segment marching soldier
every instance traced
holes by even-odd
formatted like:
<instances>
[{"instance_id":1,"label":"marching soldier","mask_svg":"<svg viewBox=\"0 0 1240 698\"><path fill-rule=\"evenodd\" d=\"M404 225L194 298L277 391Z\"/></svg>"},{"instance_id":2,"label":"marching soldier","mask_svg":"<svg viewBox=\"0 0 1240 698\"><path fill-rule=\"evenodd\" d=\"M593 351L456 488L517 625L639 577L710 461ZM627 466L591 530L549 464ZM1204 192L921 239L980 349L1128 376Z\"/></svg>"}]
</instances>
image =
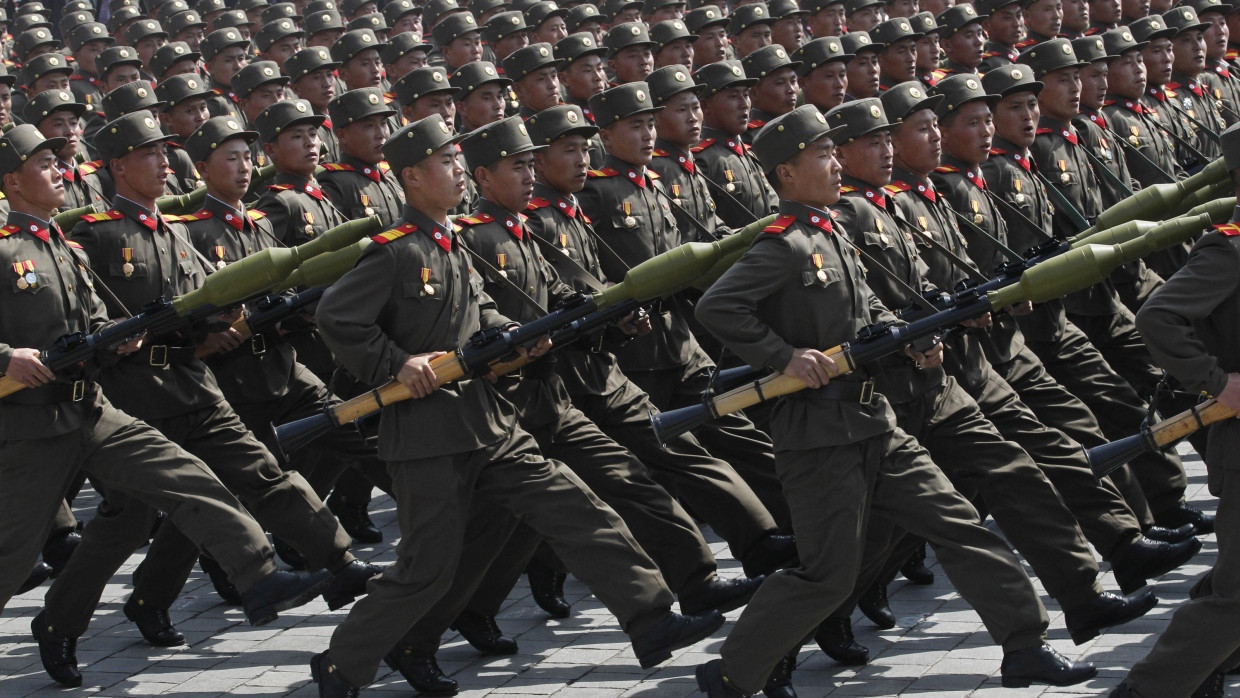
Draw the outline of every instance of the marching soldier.
<instances>
[{"instance_id":1,"label":"marching soldier","mask_svg":"<svg viewBox=\"0 0 1240 698\"><path fill-rule=\"evenodd\" d=\"M1167 27L1174 28L1172 75L1165 87L1176 95L1175 110L1192 131L1196 148L1211 161L1222 154L1218 144L1219 135L1227 126L1220 112L1222 104L1218 96L1210 92L1210 85L1202 81L1202 75L1207 74L1203 31L1211 25L1199 20L1192 7L1182 6L1171 9L1162 15Z\"/></svg>"},{"instance_id":2,"label":"marching soldier","mask_svg":"<svg viewBox=\"0 0 1240 698\"><path fill-rule=\"evenodd\" d=\"M484 59L480 28L470 12L457 12L446 17L432 29L435 44L440 48L442 64L451 74L464 65Z\"/></svg>"},{"instance_id":3,"label":"marching soldier","mask_svg":"<svg viewBox=\"0 0 1240 698\"><path fill-rule=\"evenodd\" d=\"M428 65L427 56L432 47L430 43L424 43L419 35L407 32L393 35L381 54L388 80L394 81L411 71ZM399 2L388 5L392 7L401 3Z\"/></svg>"},{"instance_id":4,"label":"marching soldier","mask_svg":"<svg viewBox=\"0 0 1240 698\"><path fill-rule=\"evenodd\" d=\"M914 31L911 24L907 18L894 18L878 24L870 33L871 39L883 47L878 54L880 78L880 93L893 86L916 78L916 43L923 35Z\"/></svg>"},{"instance_id":5,"label":"marching soldier","mask_svg":"<svg viewBox=\"0 0 1240 698\"><path fill-rule=\"evenodd\" d=\"M1210 25L1204 32L1206 64L1206 69L1201 76L1202 83L1209 84L1220 107L1219 111L1228 125L1240 122L1240 78L1233 73L1234 65L1226 59L1230 33L1226 16L1236 9L1224 4L1219 0L1194 0L1184 4L1194 9L1200 21Z\"/></svg>"},{"instance_id":6,"label":"marching soldier","mask_svg":"<svg viewBox=\"0 0 1240 698\"><path fill-rule=\"evenodd\" d=\"M494 56L495 63L499 64L515 51L530 44L529 31L521 12L517 11L499 12L486 20L482 27L482 38L490 48Z\"/></svg>"},{"instance_id":7,"label":"marching soldier","mask_svg":"<svg viewBox=\"0 0 1240 698\"><path fill-rule=\"evenodd\" d=\"M65 139L65 146L56 152L57 164L62 176L65 198L61 208L70 209L91 206L97 211L105 210L111 206L104 197L101 185L95 175L83 172L76 159L80 143L80 132L78 121L86 110L85 106L75 100L73 95L67 91L53 90L39 94L27 104L24 121L36 127L48 139Z\"/></svg>"},{"instance_id":8,"label":"marching soldier","mask_svg":"<svg viewBox=\"0 0 1240 698\"><path fill-rule=\"evenodd\" d=\"M693 45L693 63L691 67L695 70L710 63L727 60L729 44L727 33L728 17L715 5L704 5L688 12L684 19L686 27L691 34L697 37Z\"/></svg>"},{"instance_id":9,"label":"marching soldier","mask_svg":"<svg viewBox=\"0 0 1240 698\"><path fill-rule=\"evenodd\" d=\"M70 77L70 87L79 103L85 104L89 111L99 104L104 94L101 77L97 70L96 59L108 46L115 43L114 39L108 35L106 28L103 24L93 21L78 25L69 34L69 46L73 53L76 67Z\"/></svg>"},{"instance_id":10,"label":"marching soldier","mask_svg":"<svg viewBox=\"0 0 1240 698\"><path fill-rule=\"evenodd\" d=\"M561 65L558 75L563 86L565 103L578 106L589 121L593 124L593 117L589 107L589 99L608 87L603 61L607 54L607 49L588 33L580 32L566 37L555 45L554 52ZM604 156L601 141L596 135L591 138L591 167L596 169L601 166Z\"/></svg>"},{"instance_id":11,"label":"marching soldier","mask_svg":"<svg viewBox=\"0 0 1240 698\"><path fill-rule=\"evenodd\" d=\"M698 95L705 87L694 82L686 66L676 65L658 69L650 75L648 82L653 103L664 109L655 115L656 137L654 155L649 167L658 174L663 186L674 202L673 213L684 242L695 240L709 242L727 232L715 212L716 206L706 178L699 171L692 149L701 139L702 114Z\"/></svg>"},{"instance_id":12,"label":"marching soldier","mask_svg":"<svg viewBox=\"0 0 1240 698\"><path fill-rule=\"evenodd\" d=\"M789 59L787 51L780 45L769 45L751 53L741 62L747 77L756 81L749 91L751 104L750 117L743 139L748 144L759 128L770 120L795 108L799 94L796 70L800 65Z\"/></svg>"},{"instance_id":13,"label":"marching soldier","mask_svg":"<svg viewBox=\"0 0 1240 698\"><path fill-rule=\"evenodd\" d=\"M846 64L848 85L845 101L878 96L880 92L881 82L878 54L884 47L873 42L866 32L849 32L839 38L844 52L852 56Z\"/></svg>"},{"instance_id":14,"label":"marching soldier","mask_svg":"<svg viewBox=\"0 0 1240 698\"><path fill-rule=\"evenodd\" d=\"M845 100L848 87L847 63L854 57L844 52L840 39L833 37L822 37L811 40L791 55L793 60L800 63L798 74L798 83L801 87L803 100L825 113Z\"/></svg>"},{"instance_id":15,"label":"marching soldier","mask_svg":"<svg viewBox=\"0 0 1240 698\"><path fill-rule=\"evenodd\" d=\"M987 39L979 71L983 73L1017 62L1020 50L1015 47L1023 40L1025 33L1021 0L988 0L977 2L977 12L987 17L982 23L986 30Z\"/></svg>"},{"instance_id":16,"label":"marching soldier","mask_svg":"<svg viewBox=\"0 0 1240 698\"><path fill-rule=\"evenodd\" d=\"M168 152L170 165L178 181L177 189L182 192L189 192L203 185L202 179L195 166L193 158L186 153L184 143L209 117L207 101L213 94L201 77L195 73L174 76L162 82L156 89L156 97L167 106L159 112L159 118L164 131L176 139L168 142Z\"/></svg>"},{"instance_id":17,"label":"marching soldier","mask_svg":"<svg viewBox=\"0 0 1240 698\"><path fill-rule=\"evenodd\" d=\"M1146 72L1146 90L1142 100L1152 119L1175 143L1177 159L1188 173L1194 173L1206 165L1209 160L1196 146L1194 134L1181 117L1180 108L1174 101L1179 97L1166 87L1172 77L1174 58L1172 39L1177 31L1167 25L1161 15L1151 15L1132 23L1129 27L1136 41L1146 44L1141 50Z\"/></svg>"},{"instance_id":18,"label":"marching soldier","mask_svg":"<svg viewBox=\"0 0 1240 698\"><path fill-rule=\"evenodd\" d=\"M453 95L459 127L455 130L461 133L466 133L504 118L507 105L507 97L512 81L500 74L494 65L485 60L462 67L449 78L450 86L456 91Z\"/></svg>"},{"instance_id":19,"label":"marching soldier","mask_svg":"<svg viewBox=\"0 0 1240 698\"><path fill-rule=\"evenodd\" d=\"M332 123L327 117L329 103L336 95L336 83L334 72L341 64L333 60L328 49L321 46L315 46L297 52L284 63L284 70L290 81L290 86L297 97L307 102L315 114L325 117L318 131L323 162L336 162L340 160L339 144L332 127Z\"/></svg>"},{"instance_id":20,"label":"marching soldier","mask_svg":"<svg viewBox=\"0 0 1240 698\"><path fill-rule=\"evenodd\" d=\"M341 146L342 158L340 162L324 164L325 171L320 179L324 192L349 220L377 214L387 225L398 218L403 196L400 186L383 157L382 146L390 133L388 119L397 113L385 102L379 88L366 88L349 91L334 99L328 107Z\"/></svg>"},{"instance_id":21,"label":"marching soldier","mask_svg":"<svg viewBox=\"0 0 1240 698\"><path fill-rule=\"evenodd\" d=\"M812 38L839 37L845 33L845 9L842 0L810 0L804 5L809 14L806 23Z\"/></svg>"},{"instance_id":22,"label":"marching soldier","mask_svg":"<svg viewBox=\"0 0 1240 698\"><path fill-rule=\"evenodd\" d=\"M264 110L255 121L264 152L276 168L276 173L267 186L267 190L253 208L263 213L277 239L289 246L301 244L346 221L345 217L325 195L314 175L320 159L319 131L326 117L315 112L307 100L281 101Z\"/></svg>"},{"instance_id":23,"label":"marching soldier","mask_svg":"<svg viewBox=\"0 0 1240 698\"><path fill-rule=\"evenodd\" d=\"M321 696L347 697L372 680L381 660L397 645L398 640L433 608L454 577L467 540L484 531L510 532L514 513L549 541L555 550L619 618L643 664L652 665L669 657L671 650L699 640L723 625L719 613L685 617L669 612L672 595L615 512L590 495L572 472L539 456L531 436L515 423L514 408L485 380L467 378L440 389L429 362L443 350L463 345L478 328L512 326L483 291L484 280L456 241L446 212L458 205L464 182L450 127L435 115L404 128L388 143L384 153L399 173L409 202L397 227L378 237L354 268L326 292L317 312L325 339L345 366L366 384L377 384L395 372L415 397L386 409L380 431L380 455L390 463L396 497L406 531L434 531L431 535L405 536L397 563L371 582L370 592L337 629L327 652L315 656L310 665ZM441 303L458 304L460 313L441 313ZM412 295L405 294L411 277L422 282ZM477 492L493 504L471 506ZM433 434L428 440L414 434Z\"/></svg>"},{"instance_id":24,"label":"marching soldier","mask_svg":"<svg viewBox=\"0 0 1240 698\"><path fill-rule=\"evenodd\" d=\"M775 21L764 3L758 2L738 6L730 13L727 31L735 59L740 60L756 50L772 43L772 35L771 28ZM876 3L882 0L871 0Z\"/></svg>"},{"instance_id":25,"label":"marching soldier","mask_svg":"<svg viewBox=\"0 0 1240 698\"><path fill-rule=\"evenodd\" d=\"M622 24L613 24L603 42L608 50L607 67L613 76L612 86L645 80L654 68L653 50L658 44L652 41L644 24L637 22L631 22Z\"/></svg>"},{"instance_id":26,"label":"marching soldier","mask_svg":"<svg viewBox=\"0 0 1240 698\"><path fill-rule=\"evenodd\" d=\"M695 35L691 34L685 24L679 19L661 21L650 28L650 37L656 44L653 56L655 69L671 65L683 65L687 66L693 64L693 43L699 38Z\"/></svg>"},{"instance_id":27,"label":"marching soldier","mask_svg":"<svg viewBox=\"0 0 1240 698\"><path fill-rule=\"evenodd\" d=\"M248 62L246 51L250 44L249 40L237 28L218 29L207 36L201 46L201 51L205 70L211 89L215 96L207 102L211 116L221 116L226 115L243 122L244 118L238 99L232 88L232 79Z\"/></svg>"},{"instance_id":28,"label":"marching soldier","mask_svg":"<svg viewBox=\"0 0 1240 698\"><path fill-rule=\"evenodd\" d=\"M934 73L934 77L937 82L950 75L965 73L977 73L984 60L985 48L985 30L982 23L989 18L980 14L969 4L959 4L949 8L936 17L936 23L940 27L939 40L944 57L939 68Z\"/></svg>"},{"instance_id":29,"label":"marching soldier","mask_svg":"<svg viewBox=\"0 0 1240 698\"><path fill-rule=\"evenodd\" d=\"M807 105L770 123L754 142L765 168L779 181L781 217L757 238L752 248L706 293L698 307L699 320L754 366L768 366L801 379L809 389L782 399L772 416L782 482L801 535L809 537L800 554L801 568L774 573L740 617L721 649L722 658L697 667L698 687L713 698L740 696L760 691L778 662L850 593L856 578L865 520L872 515L883 516L927 538L942 550L940 559L962 567L954 577L963 595L981 610L996 641L1004 647L1003 675L1009 686L1034 682L1077 683L1097 673L1092 664L1072 663L1043 643L1046 615L1020 565L995 535L980 527L978 514L950 484L922 449L898 427L887 401L879 394L866 401L859 400L866 371L832 379L833 363L818 350L851 340L861 326L893 318L861 282L861 268L853 252L836 239L827 207L838 200L839 170L832 152L831 129L818 111ZM933 368L938 362L935 353L914 357ZM808 316L799 309L812 306L822 310Z\"/></svg>"},{"instance_id":30,"label":"marching soldier","mask_svg":"<svg viewBox=\"0 0 1240 698\"><path fill-rule=\"evenodd\" d=\"M937 79L934 74L938 67L940 56L940 36L941 30L933 14L923 11L910 18L910 23L916 31L925 35L916 42L917 58L917 75L919 80L929 87L933 87Z\"/></svg>"},{"instance_id":31,"label":"marching soldier","mask_svg":"<svg viewBox=\"0 0 1240 698\"><path fill-rule=\"evenodd\" d=\"M503 60L504 75L513 81L513 89L520 104L519 114L523 120L540 111L558 105L560 101L560 84L557 73L558 67L562 65L553 52L553 47L546 43L536 43L517 50Z\"/></svg>"}]
</instances>

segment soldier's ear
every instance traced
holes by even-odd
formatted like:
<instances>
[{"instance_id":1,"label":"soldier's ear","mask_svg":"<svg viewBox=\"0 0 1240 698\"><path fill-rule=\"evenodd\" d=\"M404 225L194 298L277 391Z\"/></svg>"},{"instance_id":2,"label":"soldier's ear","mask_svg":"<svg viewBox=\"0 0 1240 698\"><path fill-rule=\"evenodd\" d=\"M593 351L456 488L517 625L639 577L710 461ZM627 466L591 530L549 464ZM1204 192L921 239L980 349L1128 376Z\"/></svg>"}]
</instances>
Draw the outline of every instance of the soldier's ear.
<instances>
[{"instance_id":1,"label":"soldier's ear","mask_svg":"<svg viewBox=\"0 0 1240 698\"><path fill-rule=\"evenodd\" d=\"M410 166L403 168L399 174L399 178L403 186L411 186L416 187L418 184L418 169L414 166Z\"/></svg>"}]
</instances>

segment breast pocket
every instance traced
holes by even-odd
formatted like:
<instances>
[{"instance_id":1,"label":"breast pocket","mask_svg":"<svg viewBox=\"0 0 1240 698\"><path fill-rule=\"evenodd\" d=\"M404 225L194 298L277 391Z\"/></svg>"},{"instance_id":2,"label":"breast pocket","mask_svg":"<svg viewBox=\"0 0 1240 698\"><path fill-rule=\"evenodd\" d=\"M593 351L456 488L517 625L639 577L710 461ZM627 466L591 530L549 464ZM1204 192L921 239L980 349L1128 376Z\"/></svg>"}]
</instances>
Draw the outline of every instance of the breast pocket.
<instances>
[{"instance_id":1,"label":"breast pocket","mask_svg":"<svg viewBox=\"0 0 1240 698\"><path fill-rule=\"evenodd\" d=\"M200 269L194 260L185 259L178 262L178 265L181 275L185 278L196 281L201 270Z\"/></svg>"},{"instance_id":2,"label":"breast pocket","mask_svg":"<svg viewBox=\"0 0 1240 698\"><path fill-rule=\"evenodd\" d=\"M145 262L134 261L130 262L108 262L108 273L111 278L124 280L131 279L141 279L149 276L149 265Z\"/></svg>"},{"instance_id":3,"label":"breast pocket","mask_svg":"<svg viewBox=\"0 0 1240 698\"><path fill-rule=\"evenodd\" d=\"M444 288L442 282L432 281L425 283L418 281L408 281L403 283L402 288L402 297L406 299L415 299L427 302L441 302L444 294Z\"/></svg>"},{"instance_id":4,"label":"breast pocket","mask_svg":"<svg viewBox=\"0 0 1240 698\"><path fill-rule=\"evenodd\" d=\"M802 273L803 281L803 285L807 287L826 288L843 280L844 276L843 271L839 269L827 267L807 270Z\"/></svg>"},{"instance_id":5,"label":"breast pocket","mask_svg":"<svg viewBox=\"0 0 1240 698\"><path fill-rule=\"evenodd\" d=\"M19 276L14 274L10 285L15 293L28 295L38 293L55 281L54 277L47 273L43 272L28 272Z\"/></svg>"}]
</instances>

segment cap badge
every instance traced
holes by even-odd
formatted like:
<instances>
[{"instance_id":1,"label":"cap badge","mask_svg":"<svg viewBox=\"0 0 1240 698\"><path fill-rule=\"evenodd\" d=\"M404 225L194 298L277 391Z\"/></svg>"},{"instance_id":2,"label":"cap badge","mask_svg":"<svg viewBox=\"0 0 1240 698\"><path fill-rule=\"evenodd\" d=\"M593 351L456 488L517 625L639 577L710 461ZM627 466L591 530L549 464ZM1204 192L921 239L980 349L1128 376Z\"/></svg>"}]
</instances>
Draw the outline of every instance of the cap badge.
<instances>
[{"instance_id":1,"label":"cap badge","mask_svg":"<svg viewBox=\"0 0 1240 698\"><path fill-rule=\"evenodd\" d=\"M636 36L640 34L641 30L639 26L635 25L633 26L632 26L630 30L632 35Z\"/></svg>"},{"instance_id":2,"label":"cap badge","mask_svg":"<svg viewBox=\"0 0 1240 698\"><path fill-rule=\"evenodd\" d=\"M566 115L566 118L569 123L578 123L578 117L575 111L569 110Z\"/></svg>"},{"instance_id":3,"label":"cap badge","mask_svg":"<svg viewBox=\"0 0 1240 698\"><path fill-rule=\"evenodd\" d=\"M443 134L447 134L450 132L448 127L446 123L441 119L438 123L439 128Z\"/></svg>"},{"instance_id":4,"label":"cap badge","mask_svg":"<svg viewBox=\"0 0 1240 698\"><path fill-rule=\"evenodd\" d=\"M646 97L645 93L641 90L637 90L635 93L635 98L638 103L643 103L646 101Z\"/></svg>"},{"instance_id":5,"label":"cap badge","mask_svg":"<svg viewBox=\"0 0 1240 698\"><path fill-rule=\"evenodd\" d=\"M239 130L239 125L236 121L230 120L225 123L229 129L235 130Z\"/></svg>"},{"instance_id":6,"label":"cap badge","mask_svg":"<svg viewBox=\"0 0 1240 698\"><path fill-rule=\"evenodd\" d=\"M1014 80L1019 80L1023 78L1023 73L1018 69L1013 68L1010 72L1010 77Z\"/></svg>"},{"instance_id":7,"label":"cap badge","mask_svg":"<svg viewBox=\"0 0 1240 698\"><path fill-rule=\"evenodd\" d=\"M707 10L705 13L706 18L711 19L715 18L716 14L715 14L714 10Z\"/></svg>"},{"instance_id":8,"label":"cap badge","mask_svg":"<svg viewBox=\"0 0 1240 698\"><path fill-rule=\"evenodd\" d=\"M49 58L48 63L48 64L52 66L56 66L59 65L59 59L53 56L54 57Z\"/></svg>"},{"instance_id":9,"label":"cap badge","mask_svg":"<svg viewBox=\"0 0 1240 698\"><path fill-rule=\"evenodd\" d=\"M732 66L731 70L734 75L738 77L742 75L742 69L738 66Z\"/></svg>"},{"instance_id":10,"label":"cap badge","mask_svg":"<svg viewBox=\"0 0 1240 698\"><path fill-rule=\"evenodd\" d=\"M182 54L186 52L186 47L180 46L174 46L173 49L174 53L178 54Z\"/></svg>"},{"instance_id":11,"label":"cap badge","mask_svg":"<svg viewBox=\"0 0 1240 698\"><path fill-rule=\"evenodd\" d=\"M361 34L361 39L363 43L370 43L372 39L371 35L369 34L365 33Z\"/></svg>"},{"instance_id":12,"label":"cap badge","mask_svg":"<svg viewBox=\"0 0 1240 698\"><path fill-rule=\"evenodd\" d=\"M687 77L683 71L675 71L674 76L675 80L682 83L686 81Z\"/></svg>"},{"instance_id":13,"label":"cap badge","mask_svg":"<svg viewBox=\"0 0 1240 698\"><path fill-rule=\"evenodd\" d=\"M1124 31L1121 36L1123 40L1130 42L1134 40L1130 32Z\"/></svg>"},{"instance_id":14,"label":"cap badge","mask_svg":"<svg viewBox=\"0 0 1240 698\"><path fill-rule=\"evenodd\" d=\"M469 24L475 24L475 20L473 16L471 15L465 15L464 23Z\"/></svg>"},{"instance_id":15,"label":"cap badge","mask_svg":"<svg viewBox=\"0 0 1240 698\"><path fill-rule=\"evenodd\" d=\"M140 98L145 98L149 92L144 88L138 88L136 91L137 96Z\"/></svg>"},{"instance_id":16,"label":"cap badge","mask_svg":"<svg viewBox=\"0 0 1240 698\"><path fill-rule=\"evenodd\" d=\"M295 103L296 110L304 114L307 110L307 106L305 102L299 101Z\"/></svg>"},{"instance_id":17,"label":"cap badge","mask_svg":"<svg viewBox=\"0 0 1240 698\"><path fill-rule=\"evenodd\" d=\"M763 16L765 12L761 6L755 6L753 12L754 16Z\"/></svg>"},{"instance_id":18,"label":"cap badge","mask_svg":"<svg viewBox=\"0 0 1240 698\"><path fill-rule=\"evenodd\" d=\"M520 133L524 136L528 136L528 132L524 124L522 123L518 125L518 129Z\"/></svg>"},{"instance_id":19,"label":"cap badge","mask_svg":"<svg viewBox=\"0 0 1240 698\"><path fill-rule=\"evenodd\" d=\"M775 55L780 59L786 59L787 55L783 48L776 48Z\"/></svg>"},{"instance_id":20,"label":"cap badge","mask_svg":"<svg viewBox=\"0 0 1240 698\"><path fill-rule=\"evenodd\" d=\"M484 73L489 76L495 76L496 72L493 67L489 66L484 67Z\"/></svg>"},{"instance_id":21,"label":"cap badge","mask_svg":"<svg viewBox=\"0 0 1240 698\"><path fill-rule=\"evenodd\" d=\"M860 44L867 44L871 43L870 38L866 35L863 34L857 37Z\"/></svg>"},{"instance_id":22,"label":"cap badge","mask_svg":"<svg viewBox=\"0 0 1240 698\"><path fill-rule=\"evenodd\" d=\"M155 123L153 119L149 117L145 117L144 122L145 126L149 129L155 129Z\"/></svg>"},{"instance_id":23,"label":"cap badge","mask_svg":"<svg viewBox=\"0 0 1240 698\"><path fill-rule=\"evenodd\" d=\"M1063 54L1070 54L1072 51L1071 45L1066 43L1061 46Z\"/></svg>"},{"instance_id":24,"label":"cap badge","mask_svg":"<svg viewBox=\"0 0 1240 698\"><path fill-rule=\"evenodd\" d=\"M829 51L833 53L839 52L840 49L838 44L834 42L829 42L828 47Z\"/></svg>"},{"instance_id":25,"label":"cap badge","mask_svg":"<svg viewBox=\"0 0 1240 698\"><path fill-rule=\"evenodd\" d=\"M909 90L910 96L916 99L922 99L922 94L918 88L912 86Z\"/></svg>"},{"instance_id":26,"label":"cap badge","mask_svg":"<svg viewBox=\"0 0 1240 698\"><path fill-rule=\"evenodd\" d=\"M291 28L291 24L287 21L282 21L280 24L280 28L284 30L288 30Z\"/></svg>"},{"instance_id":27,"label":"cap badge","mask_svg":"<svg viewBox=\"0 0 1240 698\"><path fill-rule=\"evenodd\" d=\"M331 18L330 14L326 13L324 13L321 17L321 21L324 22L328 22L332 19Z\"/></svg>"},{"instance_id":28,"label":"cap badge","mask_svg":"<svg viewBox=\"0 0 1240 698\"><path fill-rule=\"evenodd\" d=\"M905 32L911 31L910 26L906 23L902 22L898 24L900 31Z\"/></svg>"},{"instance_id":29,"label":"cap badge","mask_svg":"<svg viewBox=\"0 0 1240 698\"><path fill-rule=\"evenodd\" d=\"M971 78L966 80L966 86L970 91L979 89L979 86L976 80Z\"/></svg>"},{"instance_id":30,"label":"cap badge","mask_svg":"<svg viewBox=\"0 0 1240 698\"><path fill-rule=\"evenodd\" d=\"M96 25L91 28L92 33L97 34L101 34L103 31L102 27Z\"/></svg>"},{"instance_id":31,"label":"cap badge","mask_svg":"<svg viewBox=\"0 0 1240 698\"><path fill-rule=\"evenodd\" d=\"M876 105L871 104L869 108L870 113L873 118L881 118L882 114L880 108Z\"/></svg>"},{"instance_id":32,"label":"cap badge","mask_svg":"<svg viewBox=\"0 0 1240 698\"><path fill-rule=\"evenodd\" d=\"M819 123L824 124L826 123L826 120L824 116L821 112L819 112L815 114L815 116Z\"/></svg>"},{"instance_id":33,"label":"cap badge","mask_svg":"<svg viewBox=\"0 0 1240 698\"><path fill-rule=\"evenodd\" d=\"M263 68L263 75L267 77L270 77L274 75L274 70L268 67L264 67L266 68Z\"/></svg>"},{"instance_id":34,"label":"cap badge","mask_svg":"<svg viewBox=\"0 0 1240 698\"><path fill-rule=\"evenodd\" d=\"M593 46L593 40L589 37L583 37L582 42L583 45L589 47L589 46Z\"/></svg>"},{"instance_id":35,"label":"cap badge","mask_svg":"<svg viewBox=\"0 0 1240 698\"><path fill-rule=\"evenodd\" d=\"M971 16L975 15L975 11L971 5L964 5L964 14Z\"/></svg>"},{"instance_id":36,"label":"cap badge","mask_svg":"<svg viewBox=\"0 0 1240 698\"><path fill-rule=\"evenodd\" d=\"M547 57L549 54L548 50L544 47L540 47L539 50L539 55L543 57Z\"/></svg>"},{"instance_id":37,"label":"cap badge","mask_svg":"<svg viewBox=\"0 0 1240 698\"><path fill-rule=\"evenodd\" d=\"M35 32L36 38L43 39L47 38L48 35L46 31L40 29Z\"/></svg>"},{"instance_id":38,"label":"cap badge","mask_svg":"<svg viewBox=\"0 0 1240 698\"><path fill-rule=\"evenodd\" d=\"M368 97L369 104L376 105L380 102L378 95L370 94Z\"/></svg>"},{"instance_id":39,"label":"cap badge","mask_svg":"<svg viewBox=\"0 0 1240 698\"><path fill-rule=\"evenodd\" d=\"M1161 28L1161 27L1160 23L1156 20L1154 20L1150 22L1151 29L1156 29L1156 30Z\"/></svg>"}]
</instances>

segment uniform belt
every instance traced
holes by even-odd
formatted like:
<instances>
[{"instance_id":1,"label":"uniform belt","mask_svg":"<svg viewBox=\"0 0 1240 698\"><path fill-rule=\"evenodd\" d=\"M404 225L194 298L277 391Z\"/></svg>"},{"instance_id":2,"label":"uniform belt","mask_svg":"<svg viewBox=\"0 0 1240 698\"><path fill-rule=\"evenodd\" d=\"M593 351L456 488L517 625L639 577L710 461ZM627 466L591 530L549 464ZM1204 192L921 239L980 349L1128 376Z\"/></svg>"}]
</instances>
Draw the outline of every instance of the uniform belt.
<instances>
[{"instance_id":1,"label":"uniform belt","mask_svg":"<svg viewBox=\"0 0 1240 698\"><path fill-rule=\"evenodd\" d=\"M54 382L34 389L22 390L4 398L3 402L7 404L38 405L53 404L67 402L80 402L94 396L96 389L96 385L93 381L82 379L71 383L61 382Z\"/></svg>"},{"instance_id":2,"label":"uniform belt","mask_svg":"<svg viewBox=\"0 0 1240 698\"><path fill-rule=\"evenodd\" d=\"M872 401L875 394L875 384L873 380L867 380L863 382L838 380L832 380L825 386L813 392L814 396L821 399L827 399L845 402L854 402L864 405L869 405Z\"/></svg>"},{"instance_id":3,"label":"uniform belt","mask_svg":"<svg viewBox=\"0 0 1240 698\"><path fill-rule=\"evenodd\" d=\"M154 367L163 367L173 364L187 364L196 360L196 346L175 346L163 344L144 345L134 356L140 361Z\"/></svg>"}]
</instances>

